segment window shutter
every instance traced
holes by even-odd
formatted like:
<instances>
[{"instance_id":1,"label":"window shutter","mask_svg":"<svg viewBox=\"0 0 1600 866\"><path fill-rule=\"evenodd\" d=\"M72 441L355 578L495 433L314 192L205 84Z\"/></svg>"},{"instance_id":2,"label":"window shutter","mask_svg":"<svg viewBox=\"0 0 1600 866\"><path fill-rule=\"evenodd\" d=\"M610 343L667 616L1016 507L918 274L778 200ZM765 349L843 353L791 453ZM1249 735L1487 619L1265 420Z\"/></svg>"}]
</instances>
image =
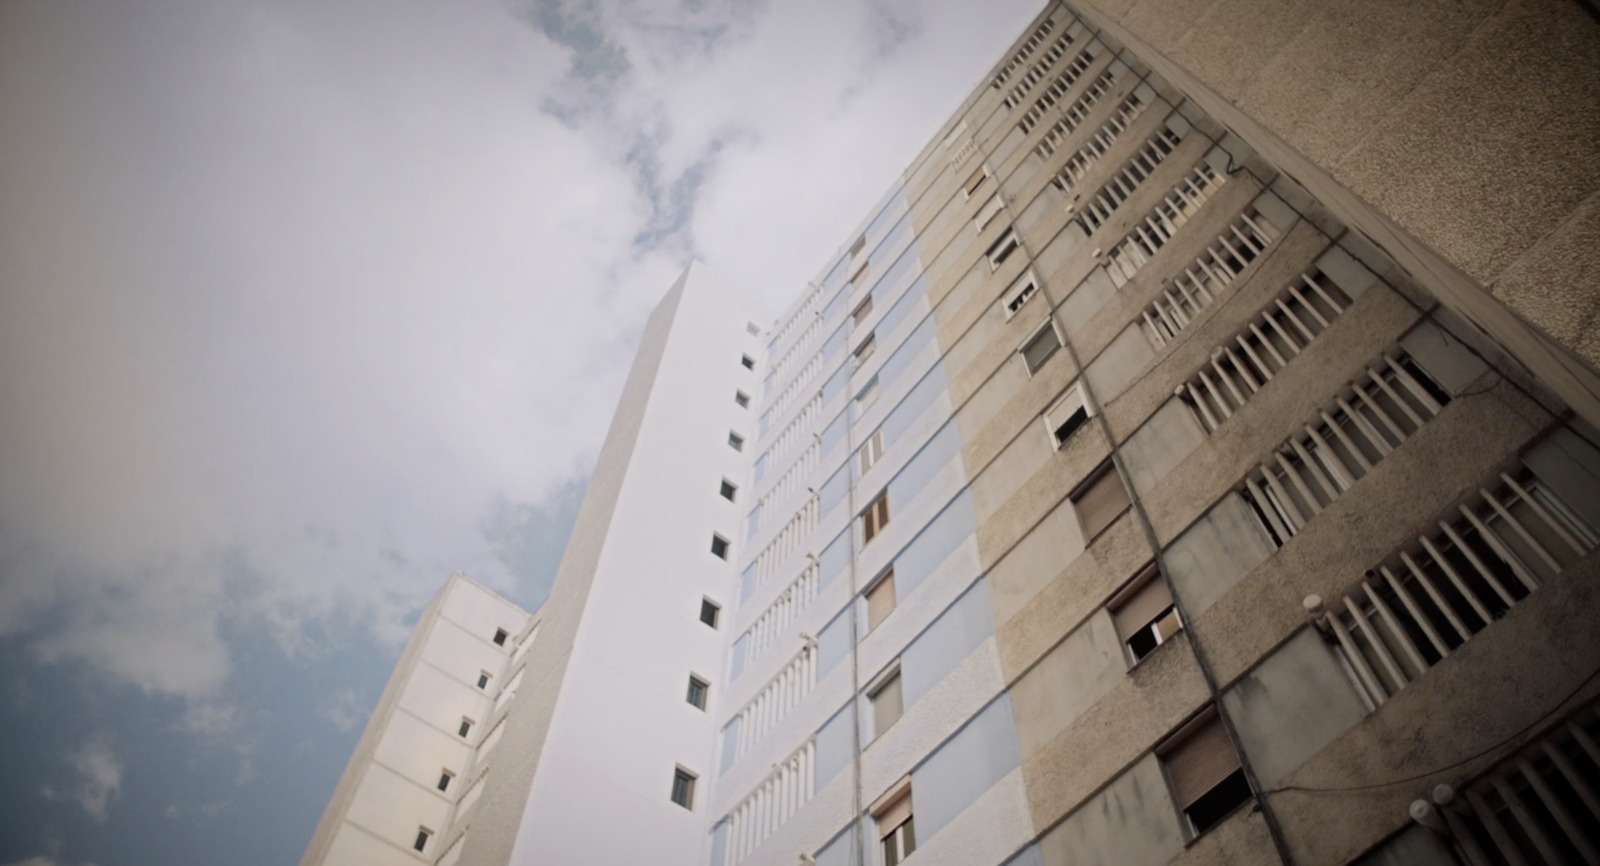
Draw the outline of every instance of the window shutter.
<instances>
[{"instance_id":1,"label":"window shutter","mask_svg":"<svg viewBox=\"0 0 1600 866\"><path fill-rule=\"evenodd\" d=\"M911 796L909 790L905 795L894 801L876 816L879 830L880 839L888 837L892 832L912 817L912 803Z\"/></svg>"},{"instance_id":2,"label":"window shutter","mask_svg":"<svg viewBox=\"0 0 1600 866\"><path fill-rule=\"evenodd\" d=\"M1108 466L1096 479L1089 483L1079 496L1075 497L1073 501L1083 527L1085 541L1092 539L1113 522L1130 503L1120 478L1114 468Z\"/></svg>"},{"instance_id":3,"label":"window shutter","mask_svg":"<svg viewBox=\"0 0 1600 866\"><path fill-rule=\"evenodd\" d=\"M1022 351L1027 369L1030 374L1038 370L1044 363L1061 345L1058 337L1053 326L1048 323L1025 346Z\"/></svg>"},{"instance_id":4,"label":"window shutter","mask_svg":"<svg viewBox=\"0 0 1600 866\"><path fill-rule=\"evenodd\" d=\"M1124 640L1148 625L1160 614L1173 604L1167 583L1158 575L1149 580L1113 612L1113 617L1119 636Z\"/></svg>"},{"instance_id":5,"label":"window shutter","mask_svg":"<svg viewBox=\"0 0 1600 866\"><path fill-rule=\"evenodd\" d=\"M885 732L902 714L902 696L900 675L897 673L871 696L875 736L882 736Z\"/></svg>"},{"instance_id":6,"label":"window shutter","mask_svg":"<svg viewBox=\"0 0 1600 866\"><path fill-rule=\"evenodd\" d=\"M1172 785L1174 796L1180 809L1187 809L1218 784L1240 768L1240 763L1220 719L1213 715L1206 722L1180 742L1164 759Z\"/></svg>"},{"instance_id":7,"label":"window shutter","mask_svg":"<svg viewBox=\"0 0 1600 866\"><path fill-rule=\"evenodd\" d=\"M891 571L878 581L867 591L868 623L869 630L881 623L894 608L896 602L893 571Z\"/></svg>"}]
</instances>

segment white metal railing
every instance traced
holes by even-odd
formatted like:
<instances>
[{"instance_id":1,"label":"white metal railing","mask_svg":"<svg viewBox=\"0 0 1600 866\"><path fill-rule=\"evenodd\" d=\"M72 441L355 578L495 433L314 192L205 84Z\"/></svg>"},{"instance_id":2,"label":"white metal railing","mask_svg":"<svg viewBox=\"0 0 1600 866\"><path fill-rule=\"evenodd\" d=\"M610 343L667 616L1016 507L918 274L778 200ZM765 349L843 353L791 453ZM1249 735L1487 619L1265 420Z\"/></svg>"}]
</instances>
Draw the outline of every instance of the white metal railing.
<instances>
[{"instance_id":1,"label":"white metal railing","mask_svg":"<svg viewBox=\"0 0 1600 866\"><path fill-rule=\"evenodd\" d=\"M812 442L758 501L756 529L760 527L765 521L767 515L775 513L786 504L788 497L797 492L802 487L802 483L820 462L821 450L820 441L814 438Z\"/></svg>"},{"instance_id":2,"label":"white metal railing","mask_svg":"<svg viewBox=\"0 0 1600 866\"><path fill-rule=\"evenodd\" d=\"M1125 237L1111 248L1107 270L1113 281L1119 287L1128 281L1176 235L1178 229L1198 213L1205 202L1225 184L1227 176L1215 172L1203 159L1140 221L1134 224Z\"/></svg>"},{"instance_id":3,"label":"white metal railing","mask_svg":"<svg viewBox=\"0 0 1600 866\"><path fill-rule=\"evenodd\" d=\"M1498 475L1494 491L1480 485L1475 495L1457 507L1458 513L1395 553L1368 574L1342 599L1342 606L1323 615L1322 625L1335 636L1357 684L1374 705L1382 704L1558 574L1596 549L1596 532L1524 468Z\"/></svg>"},{"instance_id":4,"label":"white metal railing","mask_svg":"<svg viewBox=\"0 0 1600 866\"><path fill-rule=\"evenodd\" d=\"M1213 303L1247 266L1262 254L1276 236L1276 230L1249 206L1180 273L1168 282L1157 297L1139 316L1154 346L1162 347L1191 322L1198 312Z\"/></svg>"},{"instance_id":5,"label":"white metal railing","mask_svg":"<svg viewBox=\"0 0 1600 866\"><path fill-rule=\"evenodd\" d=\"M1501 864L1600 863L1600 796L1596 792L1596 779L1600 777L1600 705L1591 702L1460 789L1455 797L1437 809L1469 866L1497 866Z\"/></svg>"},{"instance_id":6,"label":"white metal railing","mask_svg":"<svg viewBox=\"0 0 1600 866\"><path fill-rule=\"evenodd\" d=\"M778 763L756 788L729 812L728 866L736 866L793 816L813 797L815 782L815 740L809 740L790 756Z\"/></svg>"},{"instance_id":7,"label":"white metal railing","mask_svg":"<svg viewBox=\"0 0 1600 866\"><path fill-rule=\"evenodd\" d=\"M1073 40L1072 33L1063 33L1041 56L1039 60L1021 78L1018 83L1002 101L1006 110L1012 110L1024 100L1029 90L1035 85L1046 78L1054 65L1066 52Z\"/></svg>"},{"instance_id":8,"label":"white metal railing","mask_svg":"<svg viewBox=\"0 0 1600 866\"><path fill-rule=\"evenodd\" d=\"M1090 166L1101 158L1128 127L1149 105L1136 90L1124 99L1084 145L1069 158L1052 181L1061 192L1070 192L1073 187L1087 172ZM1068 117L1064 116L1044 137L1035 150L1042 160L1049 157L1075 126L1069 128L1065 124ZM1096 86L1110 74L1109 70L1096 80ZM1086 115L1086 111L1068 111L1068 115ZM1096 89L1092 86L1086 97Z\"/></svg>"},{"instance_id":9,"label":"white metal railing","mask_svg":"<svg viewBox=\"0 0 1600 866\"><path fill-rule=\"evenodd\" d=\"M1055 24L1054 20L1046 20L1025 40L1013 56L999 71L991 83L992 88L1000 89L1009 79L1014 72L1023 65L1054 28Z\"/></svg>"},{"instance_id":10,"label":"white metal railing","mask_svg":"<svg viewBox=\"0 0 1600 866\"><path fill-rule=\"evenodd\" d=\"M1401 349L1391 349L1339 392L1331 402L1247 475L1241 495L1253 508L1275 547L1284 545L1312 519L1437 414L1449 398Z\"/></svg>"},{"instance_id":11,"label":"white metal railing","mask_svg":"<svg viewBox=\"0 0 1600 866\"><path fill-rule=\"evenodd\" d=\"M778 330L777 334L770 344L775 351L787 345L786 341L795 333L795 329L808 324L817 317L814 314L815 308L820 299L823 287L819 285L813 287L809 295L796 311Z\"/></svg>"},{"instance_id":12,"label":"white metal railing","mask_svg":"<svg viewBox=\"0 0 1600 866\"><path fill-rule=\"evenodd\" d=\"M1163 125L1138 148L1125 164L1108 179L1094 195L1090 196L1081 208L1079 219L1086 233L1091 234L1103 225L1120 205L1127 201L1142 182L1150 177L1167 156L1171 154L1181 141L1180 137Z\"/></svg>"},{"instance_id":13,"label":"white metal railing","mask_svg":"<svg viewBox=\"0 0 1600 866\"><path fill-rule=\"evenodd\" d=\"M772 366L773 375L781 379L788 373L796 362L805 357L805 353L814 343L822 328L823 324L821 317L813 315L810 323L795 341Z\"/></svg>"},{"instance_id":14,"label":"white metal railing","mask_svg":"<svg viewBox=\"0 0 1600 866\"><path fill-rule=\"evenodd\" d=\"M809 642L740 710L735 757L742 757L799 703L815 684L817 671L817 651L815 645Z\"/></svg>"},{"instance_id":15,"label":"white metal railing","mask_svg":"<svg viewBox=\"0 0 1600 866\"><path fill-rule=\"evenodd\" d=\"M1025 134L1029 133L1043 117L1047 109L1053 106L1068 93L1079 78L1092 64L1095 56L1091 51L1095 44L1091 43L1072 60L1059 76L1046 87L1018 123L1018 128Z\"/></svg>"},{"instance_id":16,"label":"white metal railing","mask_svg":"<svg viewBox=\"0 0 1600 866\"><path fill-rule=\"evenodd\" d=\"M758 586L765 582L805 540L816 526L820 515L820 498L813 493L754 559L753 586Z\"/></svg>"},{"instance_id":17,"label":"white metal railing","mask_svg":"<svg viewBox=\"0 0 1600 866\"><path fill-rule=\"evenodd\" d=\"M822 396L820 392L813 395L812 399L805 404L789 423L775 437L765 453L769 465L776 465L776 461L782 459L800 443L808 439L822 409Z\"/></svg>"},{"instance_id":18,"label":"white metal railing","mask_svg":"<svg viewBox=\"0 0 1600 866\"><path fill-rule=\"evenodd\" d=\"M799 397L806 393L812 381L822 368L824 360L820 352L813 355L782 390L769 409L775 416L782 413Z\"/></svg>"},{"instance_id":19,"label":"white metal railing","mask_svg":"<svg viewBox=\"0 0 1600 866\"><path fill-rule=\"evenodd\" d=\"M740 638L746 640L745 655L746 668L773 646L778 636L802 614L816 598L820 589L820 564L813 561L750 626Z\"/></svg>"},{"instance_id":20,"label":"white metal railing","mask_svg":"<svg viewBox=\"0 0 1600 866\"><path fill-rule=\"evenodd\" d=\"M1189 405L1207 432L1213 432L1320 334L1352 303L1340 288L1315 268L1290 284L1229 339L1215 349L1194 376L1177 388L1177 395ZM1188 324L1213 298L1208 294L1201 297L1158 300L1143 312L1144 325L1155 346L1163 346Z\"/></svg>"}]
</instances>

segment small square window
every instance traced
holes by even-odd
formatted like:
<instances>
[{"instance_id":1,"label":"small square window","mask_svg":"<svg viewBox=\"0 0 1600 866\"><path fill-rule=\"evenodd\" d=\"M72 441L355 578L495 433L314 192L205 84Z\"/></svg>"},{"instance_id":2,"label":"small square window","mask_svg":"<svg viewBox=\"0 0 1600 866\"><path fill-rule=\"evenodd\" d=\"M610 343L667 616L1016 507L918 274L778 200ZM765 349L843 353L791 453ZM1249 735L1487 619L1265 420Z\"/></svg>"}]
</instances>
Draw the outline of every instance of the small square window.
<instances>
[{"instance_id":1,"label":"small square window","mask_svg":"<svg viewBox=\"0 0 1600 866\"><path fill-rule=\"evenodd\" d=\"M442 770L437 785L437 790L442 792L447 791L454 777L453 773L447 770Z\"/></svg>"},{"instance_id":2,"label":"small square window","mask_svg":"<svg viewBox=\"0 0 1600 866\"><path fill-rule=\"evenodd\" d=\"M882 456L884 450L882 429L880 428L873 433L863 444L859 451L859 461L860 473L864 476Z\"/></svg>"},{"instance_id":3,"label":"small square window","mask_svg":"<svg viewBox=\"0 0 1600 866\"><path fill-rule=\"evenodd\" d=\"M889 521L889 507L887 499L887 489L884 489L868 506L862 514L863 540L864 545L872 540L883 531Z\"/></svg>"},{"instance_id":4,"label":"small square window","mask_svg":"<svg viewBox=\"0 0 1600 866\"><path fill-rule=\"evenodd\" d=\"M755 366L755 360L746 354L741 356L741 364L747 369L754 370Z\"/></svg>"},{"instance_id":5,"label":"small square window","mask_svg":"<svg viewBox=\"0 0 1600 866\"><path fill-rule=\"evenodd\" d=\"M458 735L463 738L468 737L474 723L470 718L463 717L458 728Z\"/></svg>"},{"instance_id":6,"label":"small square window","mask_svg":"<svg viewBox=\"0 0 1600 866\"><path fill-rule=\"evenodd\" d=\"M486 672L480 672L477 681L477 687L481 690L486 689L487 686L490 680L490 674Z\"/></svg>"},{"instance_id":7,"label":"small square window","mask_svg":"<svg viewBox=\"0 0 1600 866\"><path fill-rule=\"evenodd\" d=\"M718 627L720 615L720 606L714 602L707 598L703 598L700 613L700 621L714 629Z\"/></svg>"},{"instance_id":8,"label":"small square window","mask_svg":"<svg viewBox=\"0 0 1600 866\"><path fill-rule=\"evenodd\" d=\"M1061 346L1061 342L1052 322L1049 318L1035 331L1019 349L1029 375L1035 374Z\"/></svg>"},{"instance_id":9,"label":"small square window","mask_svg":"<svg viewBox=\"0 0 1600 866\"><path fill-rule=\"evenodd\" d=\"M697 775L679 767L675 769L671 792L671 801L676 804L692 811L695 786Z\"/></svg>"},{"instance_id":10,"label":"small square window","mask_svg":"<svg viewBox=\"0 0 1600 866\"><path fill-rule=\"evenodd\" d=\"M710 549L713 554L722 559L727 559L730 545L729 541L720 535L714 533Z\"/></svg>"},{"instance_id":11,"label":"small square window","mask_svg":"<svg viewBox=\"0 0 1600 866\"><path fill-rule=\"evenodd\" d=\"M893 570L892 568L870 585L864 594L867 606L868 630L875 629L896 607L896 595Z\"/></svg>"},{"instance_id":12,"label":"small square window","mask_svg":"<svg viewBox=\"0 0 1600 866\"><path fill-rule=\"evenodd\" d=\"M508 638L508 632L504 629L497 629L493 638L493 643L498 646L504 646Z\"/></svg>"},{"instance_id":13,"label":"small square window","mask_svg":"<svg viewBox=\"0 0 1600 866\"><path fill-rule=\"evenodd\" d=\"M689 704L701 710L705 710L707 706L709 687L709 683L695 675L690 675L688 685L686 699Z\"/></svg>"},{"instance_id":14,"label":"small square window","mask_svg":"<svg viewBox=\"0 0 1600 866\"><path fill-rule=\"evenodd\" d=\"M1087 481L1069 495L1080 521L1085 542L1090 542L1115 521L1131 504L1120 476L1111 461L1107 460L1090 477Z\"/></svg>"},{"instance_id":15,"label":"small square window","mask_svg":"<svg viewBox=\"0 0 1600 866\"><path fill-rule=\"evenodd\" d=\"M998 270L1003 263L1019 248L1019 239L1013 229L1007 229L991 246L985 253L991 265L991 270Z\"/></svg>"},{"instance_id":16,"label":"small square window","mask_svg":"<svg viewBox=\"0 0 1600 866\"><path fill-rule=\"evenodd\" d=\"M891 672L872 686L868 694L872 709L874 737L881 737L903 713L902 690L898 661Z\"/></svg>"},{"instance_id":17,"label":"small square window","mask_svg":"<svg viewBox=\"0 0 1600 866\"><path fill-rule=\"evenodd\" d=\"M741 451L744 443L744 438L740 435L734 432L730 432L728 436L728 444L736 451Z\"/></svg>"},{"instance_id":18,"label":"small square window","mask_svg":"<svg viewBox=\"0 0 1600 866\"><path fill-rule=\"evenodd\" d=\"M852 326L856 327L860 326L862 322L866 320L873 310L873 305L872 296L869 294L855 309L852 313Z\"/></svg>"},{"instance_id":19,"label":"small square window","mask_svg":"<svg viewBox=\"0 0 1600 866\"><path fill-rule=\"evenodd\" d=\"M1087 405L1083 398L1080 384L1067 391L1044 415L1045 425L1051 436L1053 447L1058 449L1079 429L1087 422L1090 416Z\"/></svg>"},{"instance_id":20,"label":"small square window","mask_svg":"<svg viewBox=\"0 0 1600 866\"><path fill-rule=\"evenodd\" d=\"M749 406L750 399L748 395L741 391L736 391L735 398L736 404L742 408L748 408Z\"/></svg>"},{"instance_id":21,"label":"small square window","mask_svg":"<svg viewBox=\"0 0 1600 866\"><path fill-rule=\"evenodd\" d=\"M728 501L735 501L737 486L724 478L720 484L720 495Z\"/></svg>"},{"instance_id":22,"label":"small square window","mask_svg":"<svg viewBox=\"0 0 1600 866\"><path fill-rule=\"evenodd\" d=\"M420 852L424 851L433 834L432 831L426 828L419 828L414 843L414 850Z\"/></svg>"}]
</instances>

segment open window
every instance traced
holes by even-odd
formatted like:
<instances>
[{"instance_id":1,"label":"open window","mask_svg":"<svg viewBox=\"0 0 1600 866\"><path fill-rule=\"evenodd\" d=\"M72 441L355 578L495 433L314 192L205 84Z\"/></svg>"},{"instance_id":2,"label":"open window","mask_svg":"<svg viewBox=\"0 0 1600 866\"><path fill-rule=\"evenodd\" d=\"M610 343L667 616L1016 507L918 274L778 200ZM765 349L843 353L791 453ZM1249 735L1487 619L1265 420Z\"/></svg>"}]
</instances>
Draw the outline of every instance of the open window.
<instances>
[{"instance_id":1,"label":"open window","mask_svg":"<svg viewBox=\"0 0 1600 866\"><path fill-rule=\"evenodd\" d=\"M1165 769L1175 803L1184 815L1189 838L1197 837L1218 824L1236 809L1251 799L1252 792L1238 756L1213 706L1185 725L1156 750Z\"/></svg>"},{"instance_id":2,"label":"open window","mask_svg":"<svg viewBox=\"0 0 1600 866\"><path fill-rule=\"evenodd\" d=\"M1131 504L1120 476L1112 462L1108 459L1081 485L1069 495L1080 521L1085 542L1090 542L1115 521Z\"/></svg>"},{"instance_id":3,"label":"open window","mask_svg":"<svg viewBox=\"0 0 1600 866\"><path fill-rule=\"evenodd\" d=\"M1107 605L1131 663L1136 664L1178 633L1182 627L1181 619L1173 601L1169 587L1153 563L1136 578Z\"/></svg>"},{"instance_id":4,"label":"open window","mask_svg":"<svg viewBox=\"0 0 1600 866\"><path fill-rule=\"evenodd\" d=\"M1031 269L1019 277L1002 295L1001 304L1005 312L1005 320L1009 321L1023 306L1030 299L1037 293L1037 280Z\"/></svg>"},{"instance_id":5,"label":"open window","mask_svg":"<svg viewBox=\"0 0 1600 866\"><path fill-rule=\"evenodd\" d=\"M863 477L882 456L884 450L882 429L880 428L867 438L859 450L859 465L860 473Z\"/></svg>"},{"instance_id":6,"label":"open window","mask_svg":"<svg viewBox=\"0 0 1600 866\"><path fill-rule=\"evenodd\" d=\"M1069 389L1043 416L1045 426L1050 436L1054 448L1058 449L1079 429L1089 420L1091 414L1082 392L1082 385L1078 384Z\"/></svg>"},{"instance_id":7,"label":"open window","mask_svg":"<svg viewBox=\"0 0 1600 866\"><path fill-rule=\"evenodd\" d=\"M870 810L878 832L883 866L896 866L912 854L916 847L911 791L911 781L909 776L891 788Z\"/></svg>"},{"instance_id":8,"label":"open window","mask_svg":"<svg viewBox=\"0 0 1600 866\"><path fill-rule=\"evenodd\" d=\"M888 492L886 488L870 503L862 514L863 545L867 544L883 531L889 521L889 505L887 496Z\"/></svg>"},{"instance_id":9,"label":"open window","mask_svg":"<svg viewBox=\"0 0 1600 866\"><path fill-rule=\"evenodd\" d=\"M1014 229L1008 229L986 250L986 256L991 266L991 270L998 270L1003 263L1019 248L1020 243Z\"/></svg>"}]
</instances>

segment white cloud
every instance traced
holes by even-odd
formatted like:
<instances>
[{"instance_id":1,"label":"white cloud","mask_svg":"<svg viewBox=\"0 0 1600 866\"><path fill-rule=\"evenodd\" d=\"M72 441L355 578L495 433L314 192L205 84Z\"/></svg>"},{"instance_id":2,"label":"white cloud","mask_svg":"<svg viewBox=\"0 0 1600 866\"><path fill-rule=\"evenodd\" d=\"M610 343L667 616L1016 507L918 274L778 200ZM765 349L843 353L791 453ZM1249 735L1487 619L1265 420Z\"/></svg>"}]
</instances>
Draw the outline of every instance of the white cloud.
<instances>
[{"instance_id":1,"label":"white cloud","mask_svg":"<svg viewBox=\"0 0 1600 866\"><path fill-rule=\"evenodd\" d=\"M403 617L458 567L503 588L512 580L482 532L494 508L545 501L587 468L608 421L643 318L693 252L777 311L814 274L1031 15L1038 3L663 3L626 0L566 9L555 3L217 3L188 0L145 9L132 26L118 4L84 11L49 3L8 9L0 50L16 73L0 83L0 469L0 635L25 634L41 660L84 662L148 691L210 699L230 674L229 624L264 623L289 657L314 656L317 623L360 624L397 643Z\"/></svg>"},{"instance_id":2,"label":"white cloud","mask_svg":"<svg viewBox=\"0 0 1600 866\"><path fill-rule=\"evenodd\" d=\"M46 799L56 802L77 802L94 821L102 822L107 818L109 802L120 794L123 766L121 761L104 743L89 743L68 758L77 776L74 783L63 789L46 785L40 792Z\"/></svg>"},{"instance_id":3,"label":"white cloud","mask_svg":"<svg viewBox=\"0 0 1600 866\"><path fill-rule=\"evenodd\" d=\"M318 715L328 720L340 731L351 731L367 722L371 709L370 704L359 696L354 689L346 687L338 691L330 698L319 704L317 708Z\"/></svg>"}]
</instances>

